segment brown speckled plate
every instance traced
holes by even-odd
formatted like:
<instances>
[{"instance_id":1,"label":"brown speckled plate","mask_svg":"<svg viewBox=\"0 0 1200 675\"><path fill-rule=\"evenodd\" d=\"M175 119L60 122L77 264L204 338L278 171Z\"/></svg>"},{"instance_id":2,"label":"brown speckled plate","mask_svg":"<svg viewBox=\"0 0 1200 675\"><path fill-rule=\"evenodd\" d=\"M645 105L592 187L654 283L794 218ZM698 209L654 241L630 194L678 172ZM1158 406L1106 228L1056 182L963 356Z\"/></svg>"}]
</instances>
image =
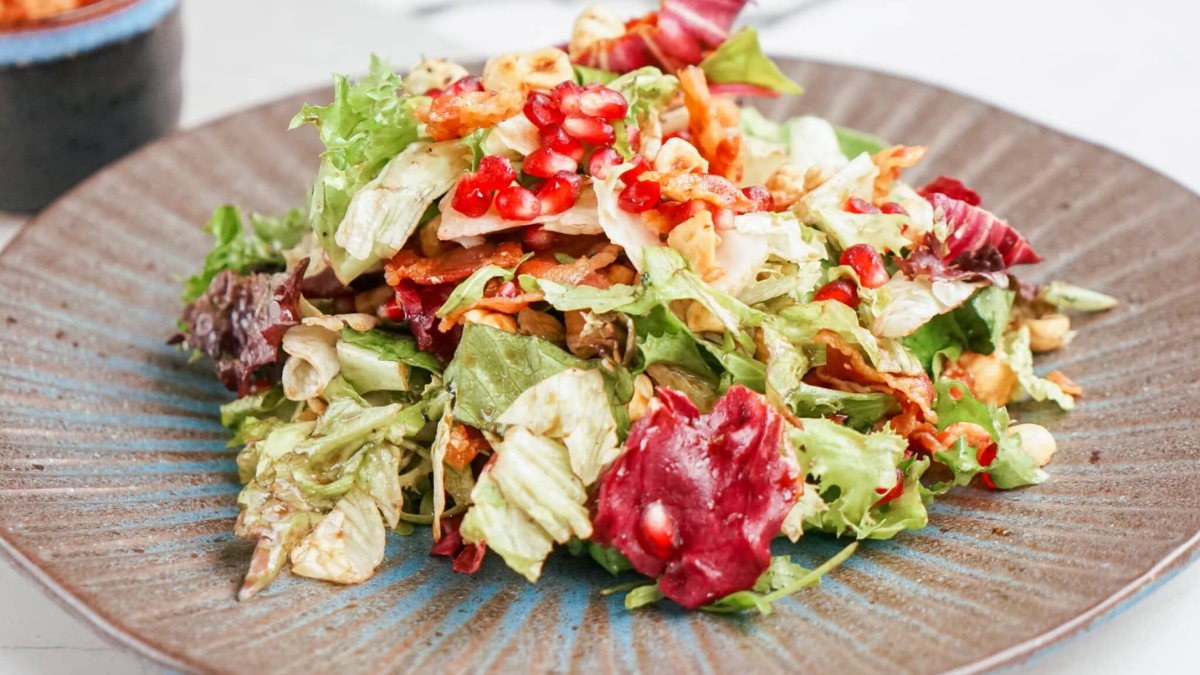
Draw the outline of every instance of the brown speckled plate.
<instances>
[{"instance_id":1,"label":"brown speckled plate","mask_svg":"<svg viewBox=\"0 0 1200 675\"><path fill-rule=\"evenodd\" d=\"M940 173L958 176L983 194L985 205L1014 222L1049 261L1025 273L1035 280L1063 278L1121 297L1119 310L1081 320L1077 340L1041 361L1041 369L1061 368L1088 390L1080 407L1068 416L1041 409L1017 410L1018 417L1050 426L1060 440L1051 482L1006 494L961 488L932 507L929 528L872 543L818 587L779 604L771 617L687 614L668 606L627 613L618 597L598 594L614 581L593 564L564 555L552 557L542 584L528 585L492 557L477 576L452 575L445 561L428 558L428 533L390 538L387 559L373 580L351 589L284 576L252 602L233 599L252 546L232 536L237 474L216 411L225 394L211 373L165 345L179 308L176 277L195 270L211 241L200 229L214 207L227 201L269 213L300 203L316 168L318 146L312 130L288 133L287 120L312 93L248 111L159 142L96 176L44 213L0 258L0 549L71 608L146 656L189 673L404 672L632 672L977 673L1017 662L1082 630L1178 570L1190 559L1200 539L1200 429L1196 417L1200 359L1200 197L1121 156L935 87L856 69L788 61L785 70L809 89L803 98L766 104L775 117L808 111L898 142L929 145L931 154L909 177L918 184ZM827 537L811 536L786 550L811 563L840 548Z\"/></svg>"}]
</instances>

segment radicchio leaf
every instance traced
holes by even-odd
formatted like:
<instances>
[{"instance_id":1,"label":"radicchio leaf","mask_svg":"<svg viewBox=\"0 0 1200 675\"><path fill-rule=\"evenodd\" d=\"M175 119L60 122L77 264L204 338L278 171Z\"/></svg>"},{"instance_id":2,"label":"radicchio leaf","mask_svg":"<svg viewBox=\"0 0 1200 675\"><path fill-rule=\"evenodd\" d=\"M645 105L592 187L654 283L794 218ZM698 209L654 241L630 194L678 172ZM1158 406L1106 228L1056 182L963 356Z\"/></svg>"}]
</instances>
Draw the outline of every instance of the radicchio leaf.
<instances>
[{"instance_id":1,"label":"radicchio leaf","mask_svg":"<svg viewBox=\"0 0 1200 675\"><path fill-rule=\"evenodd\" d=\"M646 66L657 66L669 73L700 62L704 56L704 50L715 48L728 37L733 21L749 0L663 0L657 13L629 22L624 35L597 41L574 60L580 65L622 73Z\"/></svg>"},{"instance_id":2,"label":"radicchio leaf","mask_svg":"<svg viewBox=\"0 0 1200 675\"><path fill-rule=\"evenodd\" d=\"M942 194L948 197L962 201L973 206L980 206L981 198L979 194L965 186L962 182L957 179L942 175L918 190L918 194L927 199L934 194Z\"/></svg>"},{"instance_id":3,"label":"radicchio leaf","mask_svg":"<svg viewBox=\"0 0 1200 675\"><path fill-rule=\"evenodd\" d=\"M188 331L172 338L171 342L202 352L215 360L217 372L225 386L243 396L251 392L251 384L265 379L268 386L280 380L281 370L277 363L279 349L284 333L300 322L300 282L308 265L308 258L302 260L289 272L241 276L230 270L219 272L202 295L183 309L182 321Z\"/></svg>"},{"instance_id":4,"label":"radicchio leaf","mask_svg":"<svg viewBox=\"0 0 1200 675\"><path fill-rule=\"evenodd\" d=\"M943 214L952 231L944 244L931 233L899 265L911 279L924 274L933 279L944 280L986 278L999 288L1006 288L1009 284L1008 268L1017 265L1041 262L1042 258L1035 253L1023 236L1005 221L978 206L935 192L927 197L937 213Z\"/></svg>"},{"instance_id":5,"label":"radicchio leaf","mask_svg":"<svg viewBox=\"0 0 1200 675\"><path fill-rule=\"evenodd\" d=\"M487 549L486 541L478 544L464 544L460 531L463 516L461 514L448 518L441 519L441 538L435 542L429 555L450 557L453 561L452 570L459 573L472 574L478 571L481 565Z\"/></svg>"},{"instance_id":6,"label":"radicchio leaf","mask_svg":"<svg viewBox=\"0 0 1200 675\"><path fill-rule=\"evenodd\" d=\"M438 319L436 314L456 287L456 283L448 283L432 285L419 285L407 279L402 279L395 286L397 299L413 334L416 337L419 349L433 354L444 363L448 363L453 357L462 335L462 325L456 325L448 331L442 332L437 326Z\"/></svg>"},{"instance_id":7,"label":"radicchio leaf","mask_svg":"<svg viewBox=\"0 0 1200 675\"><path fill-rule=\"evenodd\" d=\"M782 452L783 419L762 396L736 384L705 416L682 393L661 387L645 416L632 426L626 445L627 450L603 476L592 541L618 549L640 573L661 578L658 584L664 595L691 610L735 592L751 588L770 563L769 545L801 491L799 466L791 452ZM664 548L662 522L666 520L668 545Z\"/></svg>"}]
</instances>

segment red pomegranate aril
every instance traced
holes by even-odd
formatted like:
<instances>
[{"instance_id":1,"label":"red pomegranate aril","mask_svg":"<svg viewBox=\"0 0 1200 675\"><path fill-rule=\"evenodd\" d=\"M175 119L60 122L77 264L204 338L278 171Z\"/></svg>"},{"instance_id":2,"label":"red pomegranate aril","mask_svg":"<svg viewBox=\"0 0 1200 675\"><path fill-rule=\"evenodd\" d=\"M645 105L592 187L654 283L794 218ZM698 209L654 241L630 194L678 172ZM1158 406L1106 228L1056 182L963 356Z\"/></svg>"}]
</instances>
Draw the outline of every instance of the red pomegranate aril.
<instances>
[{"instance_id":1,"label":"red pomegranate aril","mask_svg":"<svg viewBox=\"0 0 1200 675\"><path fill-rule=\"evenodd\" d=\"M379 309L380 313L386 320L394 322L400 322L405 320L405 312L398 302L396 298L392 298Z\"/></svg>"},{"instance_id":2,"label":"red pomegranate aril","mask_svg":"<svg viewBox=\"0 0 1200 675\"><path fill-rule=\"evenodd\" d=\"M548 250L556 244L557 240L557 234L548 230L541 226L527 226L522 233L523 244L524 248L535 251L543 251Z\"/></svg>"},{"instance_id":3,"label":"red pomegranate aril","mask_svg":"<svg viewBox=\"0 0 1200 675\"><path fill-rule=\"evenodd\" d=\"M529 95L522 111L528 120L540 129L548 125L560 123L563 119L563 115L557 103L547 94L540 92L534 92Z\"/></svg>"},{"instance_id":4,"label":"red pomegranate aril","mask_svg":"<svg viewBox=\"0 0 1200 675\"><path fill-rule=\"evenodd\" d=\"M529 190L520 186L510 186L498 191L495 200L495 207L498 214L506 220L525 221L535 219L540 213L540 204L536 196Z\"/></svg>"},{"instance_id":5,"label":"red pomegranate aril","mask_svg":"<svg viewBox=\"0 0 1200 675\"><path fill-rule=\"evenodd\" d=\"M446 88L442 93L446 95L458 95L470 92L483 92L484 88L480 79L475 76L466 76L461 78Z\"/></svg>"},{"instance_id":6,"label":"red pomegranate aril","mask_svg":"<svg viewBox=\"0 0 1200 675\"><path fill-rule=\"evenodd\" d=\"M755 211L765 211L769 212L774 210L774 201L772 196L768 190L762 186L750 186L742 190L743 194L749 199L755 203L756 206Z\"/></svg>"},{"instance_id":7,"label":"red pomegranate aril","mask_svg":"<svg viewBox=\"0 0 1200 675\"><path fill-rule=\"evenodd\" d=\"M886 284L890 278L880 255L871 245L863 243L851 246L843 251L839 260L840 264L850 266L858 276L861 286L870 289L878 288Z\"/></svg>"},{"instance_id":8,"label":"red pomegranate aril","mask_svg":"<svg viewBox=\"0 0 1200 675\"><path fill-rule=\"evenodd\" d=\"M869 202L857 197L851 197L845 202L844 210L851 213L860 214L880 214L881 210Z\"/></svg>"},{"instance_id":9,"label":"red pomegranate aril","mask_svg":"<svg viewBox=\"0 0 1200 675\"><path fill-rule=\"evenodd\" d=\"M581 179L576 173L563 171L556 174L543 182L537 191L537 198L541 206L541 215L554 215L566 211L576 203L581 190Z\"/></svg>"},{"instance_id":10,"label":"red pomegranate aril","mask_svg":"<svg viewBox=\"0 0 1200 675\"><path fill-rule=\"evenodd\" d=\"M541 147L545 147L572 158L577 162L581 161L584 156L584 147L580 141L568 135L559 124L549 124L539 129L539 139Z\"/></svg>"},{"instance_id":11,"label":"red pomegranate aril","mask_svg":"<svg viewBox=\"0 0 1200 675\"><path fill-rule=\"evenodd\" d=\"M440 96L444 93L442 88L431 88L426 91L424 95L432 98L436 98Z\"/></svg>"},{"instance_id":12,"label":"red pomegranate aril","mask_svg":"<svg viewBox=\"0 0 1200 675\"><path fill-rule=\"evenodd\" d=\"M584 142L599 146L612 144L615 140L615 133L611 124L602 118L568 114L563 121L562 125L567 134Z\"/></svg>"},{"instance_id":13,"label":"red pomegranate aril","mask_svg":"<svg viewBox=\"0 0 1200 675\"><path fill-rule=\"evenodd\" d=\"M506 281L497 288L495 295L498 297L509 298L514 298L521 294L520 288L518 286L514 281Z\"/></svg>"},{"instance_id":14,"label":"red pomegranate aril","mask_svg":"<svg viewBox=\"0 0 1200 675\"><path fill-rule=\"evenodd\" d=\"M498 155L482 157L477 173L480 186L487 190L497 190L509 186L516 178L516 172L509 159Z\"/></svg>"},{"instance_id":15,"label":"red pomegranate aril","mask_svg":"<svg viewBox=\"0 0 1200 675\"><path fill-rule=\"evenodd\" d=\"M647 160L640 155L635 155L628 163L633 165L623 173L621 177L622 181L628 184L636 180L640 176L651 168Z\"/></svg>"},{"instance_id":16,"label":"red pomegranate aril","mask_svg":"<svg viewBox=\"0 0 1200 675\"><path fill-rule=\"evenodd\" d=\"M522 169L527 174L541 178L548 178L562 171L574 173L578 167L578 162L574 159L551 149L542 147L535 150L525 158Z\"/></svg>"},{"instance_id":17,"label":"red pomegranate aril","mask_svg":"<svg viewBox=\"0 0 1200 675\"><path fill-rule=\"evenodd\" d=\"M998 447L996 443L992 442L985 447L977 450L977 460L980 466L987 467L991 465L995 461L998 451Z\"/></svg>"},{"instance_id":18,"label":"red pomegranate aril","mask_svg":"<svg viewBox=\"0 0 1200 675\"><path fill-rule=\"evenodd\" d=\"M887 202L880 206L880 210L883 214L896 215L904 215L906 216L910 215L903 206L895 202Z\"/></svg>"},{"instance_id":19,"label":"red pomegranate aril","mask_svg":"<svg viewBox=\"0 0 1200 675\"><path fill-rule=\"evenodd\" d=\"M851 281L847 279L838 279L829 283L817 290L813 297L813 301L827 301L832 300L840 302L852 308L856 308L860 302L855 284Z\"/></svg>"},{"instance_id":20,"label":"red pomegranate aril","mask_svg":"<svg viewBox=\"0 0 1200 675\"><path fill-rule=\"evenodd\" d=\"M590 176L598 180L603 180L608 177L609 169L623 163L624 159L618 151L611 147L602 147L596 149L592 154L589 160L587 169Z\"/></svg>"},{"instance_id":21,"label":"red pomegranate aril","mask_svg":"<svg viewBox=\"0 0 1200 675\"><path fill-rule=\"evenodd\" d=\"M578 113L580 108L580 97L583 93L584 89L573 81L567 80L555 86L550 93L551 98L563 115L569 115Z\"/></svg>"},{"instance_id":22,"label":"red pomegranate aril","mask_svg":"<svg viewBox=\"0 0 1200 675\"><path fill-rule=\"evenodd\" d=\"M639 542L648 553L660 558L668 558L677 544L677 538L675 522L661 501L654 501L643 508L638 531Z\"/></svg>"},{"instance_id":23,"label":"red pomegranate aril","mask_svg":"<svg viewBox=\"0 0 1200 675\"><path fill-rule=\"evenodd\" d=\"M474 218L484 215L492 204L492 193L485 189L477 175L469 172L461 178L456 187L451 202L452 208L469 217Z\"/></svg>"},{"instance_id":24,"label":"red pomegranate aril","mask_svg":"<svg viewBox=\"0 0 1200 675\"><path fill-rule=\"evenodd\" d=\"M896 470L896 484L890 489L885 491L881 488L877 488L876 492L883 495L879 500L875 502L874 506L879 506L891 501L899 497L903 494L905 475L898 467Z\"/></svg>"},{"instance_id":25,"label":"red pomegranate aril","mask_svg":"<svg viewBox=\"0 0 1200 675\"><path fill-rule=\"evenodd\" d=\"M657 183L650 181L634 181L622 190L618 198L618 204L621 209L630 213L640 213L652 209L659 201L661 194L661 186Z\"/></svg>"},{"instance_id":26,"label":"red pomegranate aril","mask_svg":"<svg viewBox=\"0 0 1200 675\"><path fill-rule=\"evenodd\" d=\"M622 119L627 113L629 108L628 103L622 94L612 89L602 86L587 88L579 97L579 111L585 115L598 117L609 120Z\"/></svg>"}]
</instances>

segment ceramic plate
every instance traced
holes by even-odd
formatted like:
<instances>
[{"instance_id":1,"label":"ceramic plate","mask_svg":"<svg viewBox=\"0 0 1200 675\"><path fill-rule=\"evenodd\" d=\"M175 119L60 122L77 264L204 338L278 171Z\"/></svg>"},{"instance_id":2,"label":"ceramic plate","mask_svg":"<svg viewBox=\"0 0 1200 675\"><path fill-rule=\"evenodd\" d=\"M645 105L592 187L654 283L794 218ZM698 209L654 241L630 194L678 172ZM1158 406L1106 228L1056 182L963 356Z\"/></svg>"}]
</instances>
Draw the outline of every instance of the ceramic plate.
<instances>
[{"instance_id":1,"label":"ceramic plate","mask_svg":"<svg viewBox=\"0 0 1200 675\"><path fill-rule=\"evenodd\" d=\"M931 153L909 176L918 185L940 173L957 176L983 194L985 205L1012 220L1048 261L1026 273L1034 280L1062 278L1121 297L1120 309L1081 321L1075 342L1040 361L1043 369L1061 368L1088 390L1074 414L1019 409L1017 417L1049 426L1060 440L1051 482L1003 494L964 488L937 502L926 529L866 545L818 588L778 604L772 616L720 616L661 607L626 613L620 597L599 594L614 580L591 562L556 554L539 585L529 585L492 556L477 576L453 575L446 560L429 557L429 533L390 538L387 559L371 581L351 588L283 576L250 603L234 599L253 545L231 535L239 485L216 407L227 395L210 371L167 346L179 308L177 276L196 270L211 240L199 227L222 202L273 213L300 203L315 171L319 146L311 130L286 132L287 122L303 101L326 98L318 91L245 112L166 139L105 170L45 212L12 243L0 264L0 548L72 609L147 657L189 673L401 672L599 672L978 673L1016 662L1087 627L1184 566L1200 541L1200 430L1195 413L1200 374L1200 197L1128 159L947 91L878 73L788 60L784 68L809 91L800 99L768 103L765 112L780 117L808 111L901 143L929 145ZM799 546L779 548L813 564L839 549L832 539L808 535Z\"/></svg>"}]
</instances>

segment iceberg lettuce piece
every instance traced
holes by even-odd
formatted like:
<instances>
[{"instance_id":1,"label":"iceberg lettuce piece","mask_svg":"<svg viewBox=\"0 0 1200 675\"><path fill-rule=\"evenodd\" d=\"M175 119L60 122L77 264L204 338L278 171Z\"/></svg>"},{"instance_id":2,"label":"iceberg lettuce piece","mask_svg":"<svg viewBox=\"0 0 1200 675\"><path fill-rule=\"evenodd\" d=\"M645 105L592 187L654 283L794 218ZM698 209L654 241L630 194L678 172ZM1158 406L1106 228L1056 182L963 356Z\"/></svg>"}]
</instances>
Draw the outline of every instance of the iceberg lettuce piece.
<instances>
[{"instance_id":1,"label":"iceberg lettuce piece","mask_svg":"<svg viewBox=\"0 0 1200 675\"><path fill-rule=\"evenodd\" d=\"M291 551L292 572L297 575L344 584L358 584L372 577L375 569L383 561L386 539L384 522L374 500L360 489L354 488L349 491L311 533Z\"/></svg>"},{"instance_id":2,"label":"iceberg lettuce piece","mask_svg":"<svg viewBox=\"0 0 1200 675\"><path fill-rule=\"evenodd\" d=\"M1009 367L1016 373L1019 387L1027 395L1035 401L1051 400L1064 410L1072 410L1075 406L1075 399L1069 394L1065 393L1059 385L1049 380L1039 377L1034 373L1032 352L1030 346L1030 334L1028 326L1021 326L1018 330L1007 335L1004 342L1002 357Z\"/></svg>"},{"instance_id":3,"label":"iceberg lettuce piece","mask_svg":"<svg viewBox=\"0 0 1200 675\"><path fill-rule=\"evenodd\" d=\"M460 532L465 543L474 544L486 543L489 549L499 554L508 566L531 582L536 582L540 576L544 560L553 549L554 539L522 510L507 500L492 475L494 466L485 468L471 494L473 504L462 521Z\"/></svg>"}]
</instances>

